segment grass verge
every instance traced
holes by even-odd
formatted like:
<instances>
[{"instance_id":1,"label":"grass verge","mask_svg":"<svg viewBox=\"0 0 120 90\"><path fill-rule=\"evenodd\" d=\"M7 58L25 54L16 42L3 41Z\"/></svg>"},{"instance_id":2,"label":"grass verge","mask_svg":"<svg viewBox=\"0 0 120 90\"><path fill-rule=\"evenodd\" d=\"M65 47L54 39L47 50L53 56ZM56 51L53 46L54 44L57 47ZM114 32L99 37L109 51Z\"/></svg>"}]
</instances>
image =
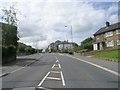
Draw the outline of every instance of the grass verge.
<instances>
[{"instance_id":1,"label":"grass verge","mask_svg":"<svg viewBox=\"0 0 120 90\"><path fill-rule=\"evenodd\" d=\"M110 59L114 59L119 61L120 57L120 52L107 52L99 54L98 54L93 57L98 58Z\"/></svg>"}]
</instances>

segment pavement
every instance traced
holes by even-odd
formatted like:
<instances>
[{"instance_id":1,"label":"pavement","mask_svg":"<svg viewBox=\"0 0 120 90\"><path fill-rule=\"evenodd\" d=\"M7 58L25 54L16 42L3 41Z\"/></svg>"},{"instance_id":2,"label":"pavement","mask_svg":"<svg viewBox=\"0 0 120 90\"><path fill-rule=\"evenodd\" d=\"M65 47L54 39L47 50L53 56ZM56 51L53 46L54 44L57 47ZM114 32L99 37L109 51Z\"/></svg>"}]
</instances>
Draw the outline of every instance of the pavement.
<instances>
[{"instance_id":1,"label":"pavement","mask_svg":"<svg viewBox=\"0 0 120 90\"><path fill-rule=\"evenodd\" d=\"M23 68L24 67L28 66L38 60L42 57L42 56L41 52L40 54L35 54L23 56L17 56L17 60L8 64L3 65L5 66L0 67L0 77L6 76L6 75L10 74L10 73Z\"/></svg>"},{"instance_id":2,"label":"pavement","mask_svg":"<svg viewBox=\"0 0 120 90\"><path fill-rule=\"evenodd\" d=\"M42 90L67 89L71 89L75 90L76 89L81 90L85 90L85 88L101 88L101 90L105 90L105 89L109 88L109 90L119 90L118 87L119 82L118 77L119 79L118 68L118 63L114 62L105 61L91 58L89 57L82 57L80 56L76 57L68 55L61 54L47 53L41 56L39 54L28 56L23 57L19 57L21 61L20 61L22 64L19 64L16 69L10 71L8 72L13 72L5 76L1 77L2 79L2 90L7 90L5 89L12 90ZM34 57L34 61L36 62L29 64L31 65L27 65L30 61L32 62ZM100 90L98 89L97 89L95 90ZM30 59L25 59L28 58ZM25 64L24 63L28 62Z\"/></svg>"}]
</instances>

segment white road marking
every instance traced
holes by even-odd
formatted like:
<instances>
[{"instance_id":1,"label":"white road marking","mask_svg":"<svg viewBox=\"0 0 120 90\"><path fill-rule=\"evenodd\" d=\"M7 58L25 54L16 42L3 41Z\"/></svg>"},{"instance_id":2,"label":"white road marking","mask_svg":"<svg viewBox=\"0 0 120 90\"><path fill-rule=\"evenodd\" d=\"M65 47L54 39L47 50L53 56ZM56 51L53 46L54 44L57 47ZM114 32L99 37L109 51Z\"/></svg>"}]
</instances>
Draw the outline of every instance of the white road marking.
<instances>
[{"instance_id":1,"label":"white road marking","mask_svg":"<svg viewBox=\"0 0 120 90\"><path fill-rule=\"evenodd\" d=\"M55 67L55 63L52 67L53 69Z\"/></svg>"},{"instance_id":2,"label":"white road marking","mask_svg":"<svg viewBox=\"0 0 120 90\"><path fill-rule=\"evenodd\" d=\"M58 71L49 71L52 73L61 73Z\"/></svg>"},{"instance_id":3,"label":"white road marking","mask_svg":"<svg viewBox=\"0 0 120 90\"><path fill-rule=\"evenodd\" d=\"M15 70L9 73L13 73L26 67L22 67L20 68Z\"/></svg>"},{"instance_id":4,"label":"white road marking","mask_svg":"<svg viewBox=\"0 0 120 90\"><path fill-rule=\"evenodd\" d=\"M120 76L120 74L119 73L112 70L99 65L89 62L85 60L80 59L75 57L69 56L70 57L74 58L81 61L89 64L96 67L106 71L115 75Z\"/></svg>"},{"instance_id":5,"label":"white road marking","mask_svg":"<svg viewBox=\"0 0 120 90\"><path fill-rule=\"evenodd\" d=\"M60 61L56 60L57 63Z\"/></svg>"},{"instance_id":6,"label":"white road marking","mask_svg":"<svg viewBox=\"0 0 120 90\"><path fill-rule=\"evenodd\" d=\"M52 90L54 89L50 89L42 87L37 87L38 90L40 89L41 90Z\"/></svg>"},{"instance_id":7,"label":"white road marking","mask_svg":"<svg viewBox=\"0 0 120 90\"><path fill-rule=\"evenodd\" d=\"M61 77L63 86L65 86L65 82L62 71L61 72Z\"/></svg>"},{"instance_id":8,"label":"white road marking","mask_svg":"<svg viewBox=\"0 0 120 90\"><path fill-rule=\"evenodd\" d=\"M62 65L58 64L59 68L61 68L61 66Z\"/></svg>"},{"instance_id":9,"label":"white road marking","mask_svg":"<svg viewBox=\"0 0 120 90\"><path fill-rule=\"evenodd\" d=\"M52 77L48 77L45 79L50 79L57 80L61 80L61 78Z\"/></svg>"},{"instance_id":10,"label":"white road marking","mask_svg":"<svg viewBox=\"0 0 120 90\"><path fill-rule=\"evenodd\" d=\"M46 75L38 85L38 87L40 87L47 77L50 73L49 71Z\"/></svg>"}]
</instances>

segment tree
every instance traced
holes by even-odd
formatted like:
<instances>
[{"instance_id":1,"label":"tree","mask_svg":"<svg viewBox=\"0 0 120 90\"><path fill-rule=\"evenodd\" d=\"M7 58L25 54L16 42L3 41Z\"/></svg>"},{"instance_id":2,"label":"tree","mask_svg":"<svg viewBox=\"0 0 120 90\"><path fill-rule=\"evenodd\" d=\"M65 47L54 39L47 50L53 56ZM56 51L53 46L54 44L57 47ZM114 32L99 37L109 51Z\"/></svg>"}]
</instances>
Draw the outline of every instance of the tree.
<instances>
[{"instance_id":1,"label":"tree","mask_svg":"<svg viewBox=\"0 0 120 90\"><path fill-rule=\"evenodd\" d=\"M18 20L17 17L18 12L15 8L15 4L13 4L13 5L9 7L9 9L4 8L4 9L1 10L5 13L4 14L2 17L2 20L8 23L9 24L13 25L17 25Z\"/></svg>"},{"instance_id":2,"label":"tree","mask_svg":"<svg viewBox=\"0 0 120 90\"><path fill-rule=\"evenodd\" d=\"M93 41L93 39L94 38L90 37L86 39L81 42L80 48L82 49L86 49L90 51L91 50L93 50L93 43L92 45Z\"/></svg>"},{"instance_id":3,"label":"tree","mask_svg":"<svg viewBox=\"0 0 120 90\"><path fill-rule=\"evenodd\" d=\"M72 46L73 44L73 48L76 53L79 49L79 47L77 43L73 43Z\"/></svg>"}]
</instances>

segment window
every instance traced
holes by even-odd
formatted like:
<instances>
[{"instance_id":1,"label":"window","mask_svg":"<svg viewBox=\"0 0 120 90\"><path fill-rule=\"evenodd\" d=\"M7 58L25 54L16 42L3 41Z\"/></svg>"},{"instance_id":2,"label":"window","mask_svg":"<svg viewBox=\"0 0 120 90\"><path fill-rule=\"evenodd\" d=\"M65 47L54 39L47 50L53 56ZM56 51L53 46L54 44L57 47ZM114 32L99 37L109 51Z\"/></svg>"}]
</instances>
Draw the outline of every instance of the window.
<instances>
[{"instance_id":1,"label":"window","mask_svg":"<svg viewBox=\"0 0 120 90\"><path fill-rule=\"evenodd\" d=\"M116 30L116 34L120 34L120 29L118 30Z\"/></svg>"},{"instance_id":2,"label":"window","mask_svg":"<svg viewBox=\"0 0 120 90\"><path fill-rule=\"evenodd\" d=\"M118 40L117 41L117 45L120 45L120 39Z\"/></svg>"},{"instance_id":3,"label":"window","mask_svg":"<svg viewBox=\"0 0 120 90\"><path fill-rule=\"evenodd\" d=\"M106 37L109 37L113 35L113 32L111 31L106 33L105 32Z\"/></svg>"},{"instance_id":4,"label":"window","mask_svg":"<svg viewBox=\"0 0 120 90\"><path fill-rule=\"evenodd\" d=\"M106 42L107 47L115 46L114 45L113 39L112 41L110 41Z\"/></svg>"}]
</instances>

